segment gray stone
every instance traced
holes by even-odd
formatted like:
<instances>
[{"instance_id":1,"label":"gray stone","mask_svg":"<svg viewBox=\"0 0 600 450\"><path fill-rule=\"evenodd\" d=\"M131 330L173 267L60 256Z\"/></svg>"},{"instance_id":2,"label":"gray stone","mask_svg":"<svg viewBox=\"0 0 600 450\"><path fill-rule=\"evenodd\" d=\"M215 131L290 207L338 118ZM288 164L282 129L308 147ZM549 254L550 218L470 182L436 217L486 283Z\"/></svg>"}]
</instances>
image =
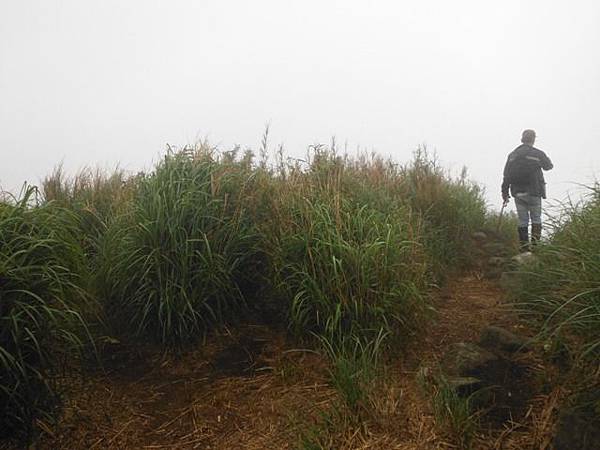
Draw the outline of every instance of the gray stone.
<instances>
[{"instance_id":1,"label":"gray stone","mask_svg":"<svg viewBox=\"0 0 600 450\"><path fill-rule=\"evenodd\" d=\"M491 386L478 378L472 377L448 377L446 380L446 385L456 393L456 395L462 398L469 398L470 406L477 409L485 407L489 407L494 403L496 386Z\"/></svg>"},{"instance_id":2,"label":"gray stone","mask_svg":"<svg viewBox=\"0 0 600 450\"><path fill-rule=\"evenodd\" d=\"M494 416L499 420L514 420L524 414L533 390L529 387L529 376L526 367L515 361L499 354L497 355L477 345L470 343L459 343L450 346L449 350L442 361L442 369L447 379L452 380L456 392L463 397L468 396L471 403L475 408L487 407L493 409Z\"/></svg>"},{"instance_id":3,"label":"gray stone","mask_svg":"<svg viewBox=\"0 0 600 450\"><path fill-rule=\"evenodd\" d=\"M527 339L517 335L503 328L495 326L489 326L482 330L479 342L479 345L484 348L490 350L499 350L511 353L529 349Z\"/></svg>"},{"instance_id":4,"label":"gray stone","mask_svg":"<svg viewBox=\"0 0 600 450\"><path fill-rule=\"evenodd\" d=\"M460 397L467 397L482 388L482 382L478 378L472 377L447 377L446 380L448 387L455 391Z\"/></svg>"},{"instance_id":5,"label":"gray stone","mask_svg":"<svg viewBox=\"0 0 600 450\"><path fill-rule=\"evenodd\" d=\"M477 231L472 234L472 238L479 241L483 241L487 239L487 234L481 231Z\"/></svg>"},{"instance_id":6,"label":"gray stone","mask_svg":"<svg viewBox=\"0 0 600 450\"><path fill-rule=\"evenodd\" d=\"M524 265L529 264L535 261L535 255L531 252L527 251L519 254L513 257L512 260L514 262L518 265Z\"/></svg>"},{"instance_id":7,"label":"gray stone","mask_svg":"<svg viewBox=\"0 0 600 450\"><path fill-rule=\"evenodd\" d=\"M494 365L498 359L494 354L482 348L475 344L469 343L457 343L450 346L449 350L443 359L442 364L445 373L451 376L480 378L480 376L493 369Z\"/></svg>"},{"instance_id":8,"label":"gray stone","mask_svg":"<svg viewBox=\"0 0 600 450\"><path fill-rule=\"evenodd\" d=\"M490 242L483 245L483 249L489 254L503 255L507 253L507 248L505 244L500 242Z\"/></svg>"},{"instance_id":9,"label":"gray stone","mask_svg":"<svg viewBox=\"0 0 600 450\"><path fill-rule=\"evenodd\" d=\"M488 264L491 266L502 266L506 264L507 260L506 258L500 257L490 257L488 260Z\"/></svg>"}]
</instances>

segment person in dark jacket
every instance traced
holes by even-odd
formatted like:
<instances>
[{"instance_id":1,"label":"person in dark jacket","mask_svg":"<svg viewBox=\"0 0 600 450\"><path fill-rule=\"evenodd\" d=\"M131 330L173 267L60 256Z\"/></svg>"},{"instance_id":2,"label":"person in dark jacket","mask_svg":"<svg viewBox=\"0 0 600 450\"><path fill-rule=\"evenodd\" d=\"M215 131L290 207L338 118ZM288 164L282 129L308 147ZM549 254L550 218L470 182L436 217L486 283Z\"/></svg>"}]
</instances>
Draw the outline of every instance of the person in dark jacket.
<instances>
[{"instance_id":1,"label":"person in dark jacket","mask_svg":"<svg viewBox=\"0 0 600 450\"><path fill-rule=\"evenodd\" d=\"M533 245L541 238L542 224L541 216L542 210L542 199L546 199L546 185L542 171L552 170L553 166L552 162L544 152L534 147L536 137L535 130L523 130L521 140L522 144L509 154L504 168L502 188L501 187L504 204L508 203L511 194L514 198L519 222L518 231L520 244L523 251L530 250L528 228L531 219L531 241ZM531 170L525 179L514 180L515 165L523 165L525 160L527 164L534 164Z\"/></svg>"}]
</instances>

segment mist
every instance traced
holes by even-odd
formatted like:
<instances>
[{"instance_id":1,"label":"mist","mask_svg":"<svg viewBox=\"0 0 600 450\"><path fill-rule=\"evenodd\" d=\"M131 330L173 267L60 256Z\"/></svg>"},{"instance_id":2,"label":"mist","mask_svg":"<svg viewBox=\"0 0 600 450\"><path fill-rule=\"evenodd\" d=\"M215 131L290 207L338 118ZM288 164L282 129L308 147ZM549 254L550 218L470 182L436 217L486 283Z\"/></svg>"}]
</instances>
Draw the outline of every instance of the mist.
<instances>
[{"instance_id":1,"label":"mist","mask_svg":"<svg viewBox=\"0 0 600 450\"><path fill-rule=\"evenodd\" d=\"M600 42L600 3L593 1L423 1L419 2L309 1L91 1L5 1L0 4L0 187L16 193L25 181L36 184L60 162L71 173L84 166L121 167L132 172L149 168L169 144L181 146L205 139L225 150L235 145L257 149L266 123L270 124L270 143L273 149L282 144L289 156L302 157L310 144L330 142L332 137L351 152L371 150L405 163L420 144L435 152L443 165L458 174L465 165L472 179L484 185L491 207L499 206L501 174L507 154L519 144L521 130L532 127L537 133L536 147L546 151L556 168L547 174L549 200L563 200L569 193L579 196L579 185L592 183L600 169L600 59L597 55Z\"/></svg>"}]
</instances>

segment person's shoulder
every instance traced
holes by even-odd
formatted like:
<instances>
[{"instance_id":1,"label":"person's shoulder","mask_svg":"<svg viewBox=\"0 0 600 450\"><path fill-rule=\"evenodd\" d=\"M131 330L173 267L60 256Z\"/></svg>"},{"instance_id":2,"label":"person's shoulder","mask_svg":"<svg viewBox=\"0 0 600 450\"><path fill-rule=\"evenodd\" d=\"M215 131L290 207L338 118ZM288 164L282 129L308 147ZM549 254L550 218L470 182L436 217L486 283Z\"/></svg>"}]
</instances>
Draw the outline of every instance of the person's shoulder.
<instances>
[{"instance_id":1,"label":"person's shoulder","mask_svg":"<svg viewBox=\"0 0 600 450\"><path fill-rule=\"evenodd\" d=\"M540 155L546 156L546 153L543 151L535 147L532 147L532 151L537 154Z\"/></svg>"},{"instance_id":2,"label":"person's shoulder","mask_svg":"<svg viewBox=\"0 0 600 450\"><path fill-rule=\"evenodd\" d=\"M524 145L520 145L517 147L509 153L508 158L511 159L521 154L522 154L525 149L525 147Z\"/></svg>"}]
</instances>

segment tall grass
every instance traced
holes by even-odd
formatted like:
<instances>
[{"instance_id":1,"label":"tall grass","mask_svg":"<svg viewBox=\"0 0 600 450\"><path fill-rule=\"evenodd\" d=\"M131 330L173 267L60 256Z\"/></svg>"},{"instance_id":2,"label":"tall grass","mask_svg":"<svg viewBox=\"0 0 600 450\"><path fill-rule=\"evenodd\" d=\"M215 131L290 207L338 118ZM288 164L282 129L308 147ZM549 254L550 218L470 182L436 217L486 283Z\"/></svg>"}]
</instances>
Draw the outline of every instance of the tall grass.
<instances>
[{"instance_id":1,"label":"tall grass","mask_svg":"<svg viewBox=\"0 0 600 450\"><path fill-rule=\"evenodd\" d=\"M198 151L188 150L166 155L153 172L140 179L129 211L113 221L103 241L104 269L103 274L105 299L109 318L116 321L120 319L138 335L147 335L166 345L181 346L197 338L211 325L222 322L244 306L244 297L241 288L244 279L252 274L247 266L255 254L255 232L246 218L243 204L245 172L217 162L205 148Z\"/></svg>"},{"instance_id":2,"label":"tall grass","mask_svg":"<svg viewBox=\"0 0 600 450\"><path fill-rule=\"evenodd\" d=\"M92 270L97 271L99 245L111 221L129 207L139 179L143 174L130 177L122 170L116 169L112 172L100 169L83 168L72 176L65 175L61 164L43 180L41 188L43 200L70 210L79 217L78 221L82 243Z\"/></svg>"},{"instance_id":3,"label":"tall grass","mask_svg":"<svg viewBox=\"0 0 600 450\"><path fill-rule=\"evenodd\" d=\"M85 169L70 179L59 168L43 182L43 203L31 205L31 194L16 204L1 203L0 317L3 322L0 345L2 421L12 427L29 423L39 412L49 412L52 394L48 380L55 353L79 346L87 298L97 298L103 307L104 321L120 336L148 339L172 349L188 345L217 325L238 320L252 307L260 316L275 314L297 337L317 337L332 359L333 374L350 405L357 405L364 389L363 377L378 360L366 357L386 347L385 337L403 338L416 327L427 305L427 292L453 265L466 263L470 254L469 235L486 221L481 191L464 177L452 178L424 152L418 152L412 162L403 166L375 155L341 156L334 147L313 146L306 160L285 161L282 151L274 165L268 164L266 135L258 164L250 151L219 152L205 144L177 151L170 149L151 171L130 177L120 171L109 173Z\"/></svg>"},{"instance_id":4,"label":"tall grass","mask_svg":"<svg viewBox=\"0 0 600 450\"><path fill-rule=\"evenodd\" d=\"M411 236L412 220L410 212L401 209L393 214L385 214L375 211L367 206L360 207L342 199L336 209L323 202L306 200L298 208L294 223L281 239L278 258L279 286L290 301L289 316L291 328L300 334L310 331L337 337L357 331L364 332L397 326L408 328L413 321L415 311L423 305L422 294L426 277L421 243Z\"/></svg>"},{"instance_id":5,"label":"tall grass","mask_svg":"<svg viewBox=\"0 0 600 450\"><path fill-rule=\"evenodd\" d=\"M22 199L15 203L0 203L0 430L0 434L19 433L23 435L30 435L34 419L48 415L56 403L57 397L52 387L50 373L60 355L70 355L81 346L85 327L79 308L87 302L85 293L87 281L86 266L78 237L77 217L71 212L52 204L35 207L35 189L29 188Z\"/></svg>"},{"instance_id":6,"label":"tall grass","mask_svg":"<svg viewBox=\"0 0 600 450\"><path fill-rule=\"evenodd\" d=\"M444 376L440 374L434 377L431 384L429 393L434 415L436 422L446 429L448 433L458 445L462 449L471 449L474 436L479 425L479 421L481 412L476 410L474 405L480 392L476 391L468 396L464 397L460 395Z\"/></svg>"},{"instance_id":7,"label":"tall grass","mask_svg":"<svg viewBox=\"0 0 600 450\"><path fill-rule=\"evenodd\" d=\"M485 227L487 209L481 188L476 184L469 181L465 167L458 178L454 178L446 173L437 160L436 156L430 156L425 147L416 151L412 162L403 169L406 187L405 196L412 208L421 214L425 222L424 237L433 271L442 278L450 266L455 270L463 268L471 263L473 252L470 237L474 230L479 230Z\"/></svg>"},{"instance_id":8,"label":"tall grass","mask_svg":"<svg viewBox=\"0 0 600 450\"><path fill-rule=\"evenodd\" d=\"M596 358L600 353L600 238L600 186L591 187L587 200L582 205L565 205L560 217L547 221L551 226L549 241L537 249L537 260L535 264L523 267L519 273L521 281L516 288L514 295L522 312L539 319L542 333L547 337L565 339L576 337L576 341L572 342L573 355Z\"/></svg>"},{"instance_id":9,"label":"tall grass","mask_svg":"<svg viewBox=\"0 0 600 450\"><path fill-rule=\"evenodd\" d=\"M102 283L109 317L120 317L140 335L148 335L165 344L181 345L242 310L259 283L263 295L259 307L268 304L282 317L287 317L290 329L298 335L320 334L338 338L345 334L370 335L383 327L388 331L408 331L425 305L423 295L432 280L452 262L466 255L466 241L454 244L482 224L485 215L479 190L464 179L451 179L419 153L411 166L403 167L375 156L352 158L321 146L313 148L304 167L297 162L285 163L282 157L273 168L263 160L256 166L249 151L240 157L236 151L219 154L204 144L197 148L169 153L152 173L138 177L127 209L116 215L102 239L103 270ZM420 192L432 183L437 187L427 193Z\"/></svg>"},{"instance_id":10,"label":"tall grass","mask_svg":"<svg viewBox=\"0 0 600 450\"><path fill-rule=\"evenodd\" d=\"M485 222L485 205L480 190L464 178L454 179L445 174L424 152L418 152L411 164L403 167L374 155L365 155L354 158L337 155L334 149L316 147L308 159L307 168L290 167L286 173L284 186L280 188L275 207L278 228L265 233L268 237L275 236L273 260L280 296L289 302L288 313L291 328L299 335L308 331L338 339L345 334L372 335L382 327L393 335L406 333L415 325L426 304L425 294L434 280L440 278L449 266L467 260L471 242L467 237Z\"/></svg>"},{"instance_id":11,"label":"tall grass","mask_svg":"<svg viewBox=\"0 0 600 450\"><path fill-rule=\"evenodd\" d=\"M387 336L382 328L374 337L368 340L352 335L344 336L339 341L334 341L325 337L320 338L321 343L327 355L333 363L329 373L332 383L341 395L344 404L353 415L356 420L366 408L369 397L373 390L381 355L384 349L384 343Z\"/></svg>"},{"instance_id":12,"label":"tall grass","mask_svg":"<svg viewBox=\"0 0 600 450\"><path fill-rule=\"evenodd\" d=\"M42 192L45 202L51 202L76 210L85 210L105 220L110 216L115 214L132 197L132 188L135 184L136 177L130 177L124 171L117 168L111 172L99 168L93 169L85 167L72 176L67 176L64 172L62 165L58 165L51 174L42 181Z\"/></svg>"}]
</instances>

